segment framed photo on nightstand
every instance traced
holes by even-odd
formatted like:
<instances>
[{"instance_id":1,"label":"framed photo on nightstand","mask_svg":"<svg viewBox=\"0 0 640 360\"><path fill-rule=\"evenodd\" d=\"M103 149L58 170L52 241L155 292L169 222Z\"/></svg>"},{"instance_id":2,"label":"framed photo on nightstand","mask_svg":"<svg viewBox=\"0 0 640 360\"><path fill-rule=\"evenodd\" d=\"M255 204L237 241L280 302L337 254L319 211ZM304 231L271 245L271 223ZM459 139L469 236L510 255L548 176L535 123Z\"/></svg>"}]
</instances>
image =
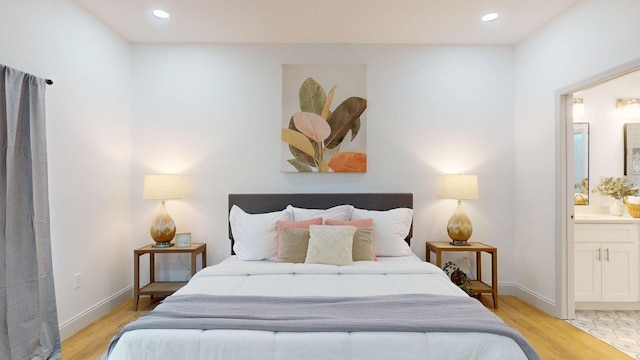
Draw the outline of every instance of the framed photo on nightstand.
<instances>
[{"instance_id":1,"label":"framed photo on nightstand","mask_svg":"<svg viewBox=\"0 0 640 360\"><path fill-rule=\"evenodd\" d=\"M191 244L191 234L189 233L177 233L175 236L175 242L177 247L189 247Z\"/></svg>"}]
</instances>

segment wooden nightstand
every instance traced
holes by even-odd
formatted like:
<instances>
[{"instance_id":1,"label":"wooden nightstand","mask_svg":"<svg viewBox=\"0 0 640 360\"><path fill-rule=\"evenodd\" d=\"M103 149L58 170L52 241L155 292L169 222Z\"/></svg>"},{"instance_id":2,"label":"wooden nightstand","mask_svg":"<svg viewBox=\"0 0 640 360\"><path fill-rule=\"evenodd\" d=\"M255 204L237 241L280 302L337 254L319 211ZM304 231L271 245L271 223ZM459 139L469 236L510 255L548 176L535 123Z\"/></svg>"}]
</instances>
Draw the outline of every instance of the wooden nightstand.
<instances>
[{"instance_id":1,"label":"wooden nightstand","mask_svg":"<svg viewBox=\"0 0 640 360\"><path fill-rule=\"evenodd\" d=\"M183 253L187 253L191 254L191 276L195 275L196 271L196 256L200 253L202 262L202 268L206 267L206 243L193 243L187 247L181 247L173 246L166 248L158 248L148 245L134 250L134 291L135 305L134 310L137 311L139 299L141 295L158 296L167 296L172 294L186 284L187 281L155 282L155 254ZM144 254L150 254L150 282L140 288L140 277L139 264L140 256Z\"/></svg>"},{"instance_id":2,"label":"wooden nightstand","mask_svg":"<svg viewBox=\"0 0 640 360\"><path fill-rule=\"evenodd\" d=\"M480 297L482 293L491 293L493 300L494 308L498 307L497 254L497 248L478 242L471 242L466 246L456 246L452 245L448 242L426 242L426 261L430 263L430 253L433 252L436 254L436 266L442 269L442 252L476 252L476 275L477 279L471 281L471 290ZM481 255L482 251L491 254L492 268L492 277L491 286L482 281L481 262Z\"/></svg>"}]
</instances>

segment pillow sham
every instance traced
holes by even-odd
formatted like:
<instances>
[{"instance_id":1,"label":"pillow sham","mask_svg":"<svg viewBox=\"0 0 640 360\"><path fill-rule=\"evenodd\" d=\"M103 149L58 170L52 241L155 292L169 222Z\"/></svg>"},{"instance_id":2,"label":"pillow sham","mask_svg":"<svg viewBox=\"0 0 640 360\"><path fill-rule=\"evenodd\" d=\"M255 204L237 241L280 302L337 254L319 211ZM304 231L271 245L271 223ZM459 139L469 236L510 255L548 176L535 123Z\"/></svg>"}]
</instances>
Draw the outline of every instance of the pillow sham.
<instances>
[{"instance_id":1,"label":"pillow sham","mask_svg":"<svg viewBox=\"0 0 640 360\"><path fill-rule=\"evenodd\" d=\"M298 221L305 220L318 217L322 217L324 220L328 219L349 220L352 212L354 208L352 205L340 205L332 207L328 209L314 209L300 208L288 205L286 209L290 210L293 214L293 220Z\"/></svg>"},{"instance_id":2,"label":"pillow sham","mask_svg":"<svg viewBox=\"0 0 640 360\"><path fill-rule=\"evenodd\" d=\"M292 221L292 215L291 211L286 209L281 211L257 214L251 214L247 213L238 206L233 205L230 211L229 220L234 239L234 244L233 249L240 260L260 260L274 258L276 255L277 232L275 224L278 220Z\"/></svg>"},{"instance_id":3,"label":"pillow sham","mask_svg":"<svg viewBox=\"0 0 640 360\"><path fill-rule=\"evenodd\" d=\"M327 219L325 222L326 225L348 225L353 226L357 228L369 228L373 227L374 223L373 219L371 218L362 218L364 219L350 220L345 221L341 220L331 219Z\"/></svg>"},{"instance_id":4,"label":"pillow sham","mask_svg":"<svg viewBox=\"0 0 640 360\"><path fill-rule=\"evenodd\" d=\"M311 225L322 225L323 220L322 217L318 217L310 219L299 221L294 221L280 220L276 221L276 228L278 232L282 227L302 228L307 228Z\"/></svg>"},{"instance_id":5,"label":"pillow sham","mask_svg":"<svg viewBox=\"0 0 640 360\"><path fill-rule=\"evenodd\" d=\"M405 240L411 228L413 212L413 209L407 208L398 208L385 211L369 210L354 208L351 216L351 220L360 220L369 218L373 219L374 226L373 231L373 245L376 256L405 256L411 254L411 250Z\"/></svg>"},{"instance_id":6,"label":"pillow sham","mask_svg":"<svg viewBox=\"0 0 640 360\"><path fill-rule=\"evenodd\" d=\"M310 235L309 229L306 227L282 227L280 230L276 262L281 263L303 263L305 262Z\"/></svg>"},{"instance_id":7,"label":"pillow sham","mask_svg":"<svg viewBox=\"0 0 640 360\"><path fill-rule=\"evenodd\" d=\"M357 220L345 221L330 219L326 220L326 225L350 225L356 227L356 231L354 236L352 250L352 261L376 261L376 258L373 243L373 219L368 218L366 219L361 219Z\"/></svg>"},{"instance_id":8,"label":"pillow sham","mask_svg":"<svg viewBox=\"0 0 640 360\"><path fill-rule=\"evenodd\" d=\"M279 257L280 245L282 230L284 228L303 228L308 230L310 225L321 225L323 220L321 217L296 222L292 221L288 221L282 220L276 221L277 240L276 247L276 259ZM305 255L306 253L306 244L305 246ZM308 243L308 235L306 240ZM303 256L302 262L304 262L304 258Z\"/></svg>"},{"instance_id":9,"label":"pillow sham","mask_svg":"<svg viewBox=\"0 0 640 360\"><path fill-rule=\"evenodd\" d=\"M340 265L345 265L352 264L352 252L353 240L356 228L352 226L340 226L310 225L309 230L310 235L305 263L317 264Z\"/></svg>"},{"instance_id":10,"label":"pillow sham","mask_svg":"<svg viewBox=\"0 0 640 360\"><path fill-rule=\"evenodd\" d=\"M377 259L375 255L373 240L373 228L357 228L353 238L352 255L352 261L376 261Z\"/></svg>"}]
</instances>

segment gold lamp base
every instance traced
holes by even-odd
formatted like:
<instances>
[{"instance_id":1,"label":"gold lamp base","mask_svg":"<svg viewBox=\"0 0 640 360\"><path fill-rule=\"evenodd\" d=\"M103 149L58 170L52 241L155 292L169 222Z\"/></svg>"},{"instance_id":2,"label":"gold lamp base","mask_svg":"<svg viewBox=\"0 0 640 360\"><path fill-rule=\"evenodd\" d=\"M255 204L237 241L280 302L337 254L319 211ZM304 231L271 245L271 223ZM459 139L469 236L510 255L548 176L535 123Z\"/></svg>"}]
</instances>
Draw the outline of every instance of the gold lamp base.
<instances>
[{"instance_id":1,"label":"gold lamp base","mask_svg":"<svg viewBox=\"0 0 640 360\"><path fill-rule=\"evenodd\" d=\"M448 243L455 246L468 246L472 245L470 244L465 240L453 240Z\"/></svg>"},{"instance_id":2,"label":"gold lamp base","mask_svg":"<svg viewBox=\"0 0 640 360\"><path fill-rule=\"evenodd\" d=\"M176 230L175 224L173 220L168 213L165 206L165 202L162 200L161 208L159 212L152 222L150 229L150 234L153 239L156 243L153 247L165 248L173 245L171 242L175 236Z\"/></svg>"},{"instance_id":3,"label":"gold lamp base","mask_svg":"<svg viewBox=\"0 0 640 360\"><path fill-rule=\"evenodd\" d=\"M157 243L152 245L153 248L168 248L174 246L174 243L171 243L170 241L168 242L157 242Z\"/></svg>"},{"instance_id":4,"label":"gold lamp base","mask_svg":"<svg viewBox=\"0 0 640 360\"><path fill-rule=\"evenodd\" d=\"M447 224L447 230L449 237L453 240L449 243L452 245L459 246L468 246L467 240L471 237L472 231L472 225L469 218L464 212L461 201L458 200L457 208Z\"/></svg>"}]
</instances>

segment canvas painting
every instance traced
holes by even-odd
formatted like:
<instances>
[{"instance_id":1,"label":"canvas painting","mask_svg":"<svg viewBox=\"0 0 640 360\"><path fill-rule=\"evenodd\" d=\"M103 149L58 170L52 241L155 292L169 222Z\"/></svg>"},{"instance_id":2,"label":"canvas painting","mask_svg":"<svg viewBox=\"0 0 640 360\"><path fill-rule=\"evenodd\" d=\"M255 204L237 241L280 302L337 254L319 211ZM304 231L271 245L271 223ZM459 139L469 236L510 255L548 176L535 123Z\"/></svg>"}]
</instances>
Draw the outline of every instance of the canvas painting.
<instances>
[{"instance_id":1,"label":"canvas painting","mask_svg":"<svg viewBox=\"0 0 640 360\"><path fill-rule=\"evenodd\" d=\"M282 172L354 172L359 173L366 172L367 161L366 150L366 65L306 65L288 64L282 66L282 127L281 131L282 149Z\"/></svg>"}]
</instances>

